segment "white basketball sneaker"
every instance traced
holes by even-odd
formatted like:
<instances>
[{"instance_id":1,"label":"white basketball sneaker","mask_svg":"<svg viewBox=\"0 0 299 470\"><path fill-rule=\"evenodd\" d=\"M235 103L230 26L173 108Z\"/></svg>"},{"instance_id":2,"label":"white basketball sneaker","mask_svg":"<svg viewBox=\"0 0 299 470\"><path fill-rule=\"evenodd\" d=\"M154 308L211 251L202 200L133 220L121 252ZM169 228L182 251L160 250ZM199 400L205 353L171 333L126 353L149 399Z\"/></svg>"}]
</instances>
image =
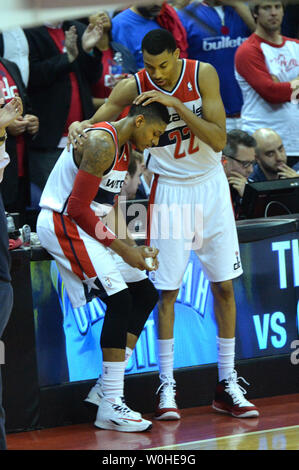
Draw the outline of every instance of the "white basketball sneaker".
<instances>
[{"instance_id":1,"label":"white basketball sneaker","mask_svg":"<svg viewBox=\"0 0 299 470\"><path fill-rule=\"evenodd\" d=\"M100 405L100 402L103 397L102 384L101 379L99 379L97 383L91 388L88 395L85 399L84 401L92 404L98 406Z\"/></svg>"},{"instance_id":2,"label":"white basketball sneaker","mask_svg":"<svg viewBox=\"0 0 299 470\"><path fill-rule=\"evenodd\" d=\"M158 389L156 393L159 394L159 402L158 406L156 410L155 417L156 420L180 420L180 413L175 400L176 392L176 384L174 380L170 380L170 378L165 375L161 374L160 376L161 384Z\"/></svg>"},{"instance_id":3,"label":"white basketball sneaker","mask_svg":"<svg viewBox=\"0 0 299 470\"><path fill-rule=\"evenodd\" d=\"M142 418L140 414L131 410L126 404L123 397L113 398L102 397L99 406L95 423L95 426L102 429L110 430L114 430L122 432L140 432L150 430L152 426L151 422Z\"/></svg>"}]
</instances>

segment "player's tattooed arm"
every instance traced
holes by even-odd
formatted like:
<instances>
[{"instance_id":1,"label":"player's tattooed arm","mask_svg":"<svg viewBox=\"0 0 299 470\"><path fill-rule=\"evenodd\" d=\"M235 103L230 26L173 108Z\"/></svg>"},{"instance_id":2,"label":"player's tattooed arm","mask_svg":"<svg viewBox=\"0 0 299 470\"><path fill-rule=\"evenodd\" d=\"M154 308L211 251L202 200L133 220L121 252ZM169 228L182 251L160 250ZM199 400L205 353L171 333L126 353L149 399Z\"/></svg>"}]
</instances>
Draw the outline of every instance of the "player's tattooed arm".
<instances>
[{"instance_id":1,"label":"player's tattooed arm","mask_svg":"<svg viewBox=\"0 0 299 470\"><path fill-rule=\"evenodd\" d=\"M106 170L111 166L114 160L115 152L115 145L113 141L111 136L106 132L102 131L88 132L88 137L84 143L83 153L82 158L80 165L80 169L97 177L101 178Z\"/></svg>"}]
</instances>

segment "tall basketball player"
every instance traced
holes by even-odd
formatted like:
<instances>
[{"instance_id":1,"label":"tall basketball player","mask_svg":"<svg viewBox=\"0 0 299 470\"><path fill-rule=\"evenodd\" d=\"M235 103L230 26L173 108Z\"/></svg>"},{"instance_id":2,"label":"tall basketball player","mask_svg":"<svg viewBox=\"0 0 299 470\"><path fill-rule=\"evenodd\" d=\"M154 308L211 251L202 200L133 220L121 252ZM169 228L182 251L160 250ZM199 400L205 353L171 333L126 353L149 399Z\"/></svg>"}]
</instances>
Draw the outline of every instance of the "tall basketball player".
<instances>
[{"instance_id":1,"label":"tall basketball player","mask_svg":"<svg viewBox=\"0 0 299 470\"><path fill-rule=\"evenodd\" d=\"M145 68L131 78L124 80L115 87L108 100L91 119L91 123L101 120L114 118L120 114L124 107L133 102L146 106L153 102L159 102L167 106L170 116L170 121L156 148L149 149L147 164L149 170L155 174L150 197L152 221L149 230L149 239L159 250L159 267L155 275L155 287L160 290L158 340L160 375L161 384L159 388L160 401L156 413L156 420L180 419L180 415L175 399L175 381L173 375L174 341L173 335L174 317L174 306L192 248L196 253L211 287L218 330L217 340L218 350L218 372L219 378L213 403L213 409L241 418L258 416L258 409L244 397L245 390L239 386L235 365L235 334L236 310L232 280L242 274L237 234L227 181L221 163L221 151L226 143L225 113L219 90L219 80L215 69L209 64L192 60L181 59L172 34L162 29L149 32L143 39L142 47ZM169 237L165 237L163 223L159 225L158 214L161 204L169 207L174 204L181 209L181 213L169 219ZM82 131L90 122L71 124L69 136L71 141L79 144L84 138ZM178 220L184 220L186 207L191 212L188 234L184 233L184 224L178 225Z\"/></svg>"}]
</instances>

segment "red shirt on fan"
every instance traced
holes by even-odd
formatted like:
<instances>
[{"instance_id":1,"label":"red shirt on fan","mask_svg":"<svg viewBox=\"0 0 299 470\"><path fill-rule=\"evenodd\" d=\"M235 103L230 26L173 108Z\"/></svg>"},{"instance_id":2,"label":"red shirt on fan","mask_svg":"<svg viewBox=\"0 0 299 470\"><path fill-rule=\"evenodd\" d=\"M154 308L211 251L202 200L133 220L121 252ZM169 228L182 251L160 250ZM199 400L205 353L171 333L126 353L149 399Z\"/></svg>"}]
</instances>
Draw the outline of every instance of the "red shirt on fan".
<instances>
[{"instance_id":1,"label":"red shirt on fan","mask_svg":"<svg viewBox=\"0 0 299 470\"><path fill-rule=\"evenodd\" d=\"M71 99L70 103L69 112L65 125L63 136L68 136L68 129L71 123L75 121L83 121L83 113L81 100L78 82L76 76L74 72L70 72L71 90ZM60 53L64 53L66 52L64 44L65 40L65 33L62 28L55 28L47 27L48 32L55 43Z\"/></svg>"},{"instance_id":2,"label":"red shirt on fan","mask_svg":"<svg viewBox=\"0 0 299 470\"><path fill-rule=\"evenodd\" d=\"M0 86L2 90L5 99L5 103L7 103L17 95L19 95L18 89L14 80L2 63L0 61ZM16 145L18 165L18 176L21 177L25 176L25 166L24 162L25 150L25 144L24 135L22 134L15 137L16 141Z\"/></svg>"}]
</instances>

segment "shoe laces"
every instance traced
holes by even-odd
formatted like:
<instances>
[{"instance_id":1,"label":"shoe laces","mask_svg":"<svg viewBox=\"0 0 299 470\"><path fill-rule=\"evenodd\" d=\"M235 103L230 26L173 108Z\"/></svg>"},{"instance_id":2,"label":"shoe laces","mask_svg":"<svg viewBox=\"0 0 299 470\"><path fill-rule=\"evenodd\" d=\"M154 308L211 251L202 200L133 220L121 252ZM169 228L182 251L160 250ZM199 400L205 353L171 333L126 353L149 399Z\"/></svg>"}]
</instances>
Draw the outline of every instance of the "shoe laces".
<instances>
[{"instance_id":1,"label":"shoe laces","mask_svg":"<svg viewBox=\"0 0 299 470\"><path fill-rule=\"evenodd\" d=\"M157 390L156 394L160 394L160 408L177 408L177 406L175 400L176 388L176 384L174 380L167 376L163 374L162 374L158 377L160 377L161 383L158 389Z\"/></svg>"},{"instance_id":2,"label":"shoe laces","mask_svg":"<svg viewBox=\"0 0 299 470\"><path fill-rule=\"evenodd\" d=\"M243 377L237 377L237 372L234 370L225 382L226 382L225 391L230 394L233 400L234 404L241 405L249 404L249 403L244 397L244 396L247 392L237 381L242 380L245 384L250 385Z\"/></svg>"},{"instance_id":3,"label":"shoe laces","mask_svg":"<svg viewBox=\"0 0 299 470\"><path fill-rule=\"evenodd\" d=\"M122 415L127 415L131 414L135 416L136 413L132 410L126 405L124 397L121 397L121 399L122 403L112 403L112 406L114 410L118 413Z\"/></svg>"}]
</instances>

